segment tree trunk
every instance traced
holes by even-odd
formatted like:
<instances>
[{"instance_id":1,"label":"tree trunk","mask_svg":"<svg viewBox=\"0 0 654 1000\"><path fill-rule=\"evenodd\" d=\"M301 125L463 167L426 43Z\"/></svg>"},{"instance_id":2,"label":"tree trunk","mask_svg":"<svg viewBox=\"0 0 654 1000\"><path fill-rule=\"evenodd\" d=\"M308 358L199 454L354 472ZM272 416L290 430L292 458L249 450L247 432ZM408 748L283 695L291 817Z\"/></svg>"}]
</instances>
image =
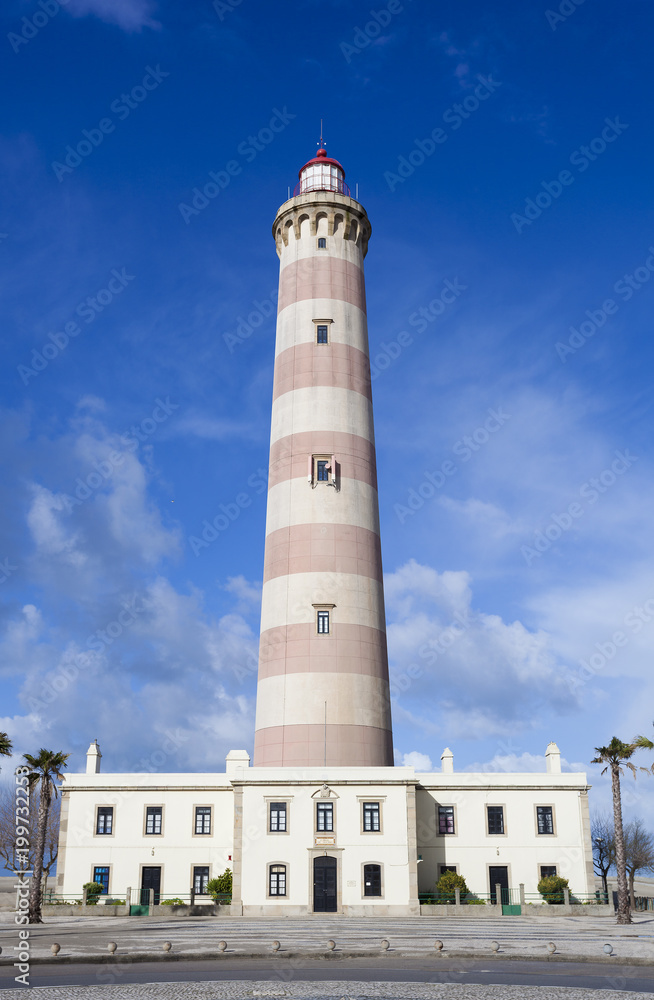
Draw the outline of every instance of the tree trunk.
<instances>
[{"instance_id":1,"label":"tree trunk","mask_svg":"<svg viewBox=\"0 0 654 1000\"><path fill-rule=\"evenodd\" d=\"M33 875L30 883L29 902L29 923L42 923L42 908L41 887L48 816L52 791L48 775L43 775L41 779L40 798L37 825L36 841L34 855Z\"/></svg>"},{"instance_id":2,"label":"tree trunk","mask_svg":"<svg viewBox=\"0 0 654 1000\"><path fill-rule=\"evenodd\" d=\"M629 902L626 869L626 859L621 807L620 782L619 764L611 764L612 790L614 822L618 901L617 924L632 924Z\"/></svg>"}]
</instances>

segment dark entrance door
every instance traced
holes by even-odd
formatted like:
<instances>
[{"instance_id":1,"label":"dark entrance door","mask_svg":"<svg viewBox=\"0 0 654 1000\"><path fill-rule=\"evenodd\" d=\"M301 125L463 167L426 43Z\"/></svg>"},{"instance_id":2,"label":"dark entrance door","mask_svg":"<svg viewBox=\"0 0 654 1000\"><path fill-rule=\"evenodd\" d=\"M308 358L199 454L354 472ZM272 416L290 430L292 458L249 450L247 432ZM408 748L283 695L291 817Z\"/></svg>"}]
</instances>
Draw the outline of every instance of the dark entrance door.
<instances>
[{"instance_id":1,"label":"dark entrance door","mask_svg":"<svg viewBox=\"0 0 654 1000\"><path fill-rule=\"evenodd\" d=\"M314 859L313 867L314 877L314 912L327 913L337 911L337 901L336 882L337 862L335 858L327 856L321 856Z\"/></svg>"},{"instance_id":2,"label":"dark entrance door","mask_svg":"<svg viewBox=\"0 0 654 1000\"><path fill-rule=\"evenodd\" d=\"M504 866L490 866L489 871L491 904L509 902L508 897L509 894L508 867ZM502 892L502 900L496 900L496 885L500 885Z\"/></svg>"},{"instance_id":3,"label":"dark entrance door","mask_svg":"<svg viewBox=\"0 0 654 1000\"><path fill-rule=\"evenodd\" d=\"M149 890L154 889L154 905L158 905L160 901L161 867L143 867L142 872L141 883L140 904L144 906L149 904Z\"/></svg>"}]
</instances>

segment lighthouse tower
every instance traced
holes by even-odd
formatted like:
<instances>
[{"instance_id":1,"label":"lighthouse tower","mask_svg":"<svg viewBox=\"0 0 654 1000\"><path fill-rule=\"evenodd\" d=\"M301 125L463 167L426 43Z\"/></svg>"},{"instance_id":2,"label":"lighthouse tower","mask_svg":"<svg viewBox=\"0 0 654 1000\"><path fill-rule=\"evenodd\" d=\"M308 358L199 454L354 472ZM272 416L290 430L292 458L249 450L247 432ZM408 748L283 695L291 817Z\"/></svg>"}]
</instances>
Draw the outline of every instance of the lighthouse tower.
<instances>
[{"instance_id":1,"label":"lighthouse tower","mask_svg":"<svg viewBox=\"0 0 654 1000\"><path fill-rule=\"evenodd\" d=\"M302 167L294 196L278 209L272 230L281 266L277 325L254 760L254 766L391 766L393 758L372 403L363 264L371 231L365 208L350 196L341 164L328 156L322 142L316 156Z\"/></svg>"}]
</instances>

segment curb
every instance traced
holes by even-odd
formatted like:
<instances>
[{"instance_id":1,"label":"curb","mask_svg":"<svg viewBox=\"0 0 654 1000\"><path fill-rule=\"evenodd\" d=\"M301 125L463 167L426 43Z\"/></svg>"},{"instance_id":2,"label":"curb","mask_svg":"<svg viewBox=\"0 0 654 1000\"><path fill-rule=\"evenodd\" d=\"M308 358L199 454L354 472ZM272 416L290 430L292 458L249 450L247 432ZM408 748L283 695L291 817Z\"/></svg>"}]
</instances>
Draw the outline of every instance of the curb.
<instances>
[{"instance_id":1,"label":"curb","mask_svg":"<svg viewBox=\"0 0 654 1000\"><path fill-rule=\"evenodd\" d=\"M386 951L341 951L318 953L294 952L290 951L244 952L125 952L112 954L94 954L86 956L30 956L30 965L81 965L86 964L123 965L150 962L217 961L229 959L243 960L264 959L275 961L301 960L305 962L339 961L345 959L376 958L395 958L423 961L428 958L433 959L435 965L449 958L464 959L482 959L486 961L499 961L596 964L648 967L654 968L654 961L645 958L600 955L596 956L559 954L538 956L534 955L514 955L501 952L497 953L475 952L456 950L420 954L392 950ZM12 959L0 958L0 967L10 967L14 964Z\"/></svg>"}]
</instances>

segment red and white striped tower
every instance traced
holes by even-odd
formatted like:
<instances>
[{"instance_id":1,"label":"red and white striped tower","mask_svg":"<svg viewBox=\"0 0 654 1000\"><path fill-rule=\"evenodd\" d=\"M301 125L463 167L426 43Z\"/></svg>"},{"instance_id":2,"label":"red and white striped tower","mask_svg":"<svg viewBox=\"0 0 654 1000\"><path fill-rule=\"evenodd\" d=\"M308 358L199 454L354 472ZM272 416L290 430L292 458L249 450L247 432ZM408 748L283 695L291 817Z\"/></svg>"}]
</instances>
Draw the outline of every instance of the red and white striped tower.
<instances>
[{"instance_id":1,"label":"red and white striped tower","mask_svg":"<svg viewBox=\"0 0 654 1000\"><path fill-rule=\"evenodd\" d=\"M302 167L294 196L280 207L273 226L280 271L254 760L254 766L392 766L393 757L374 437L363 264L371 229L364 207L350 196L341 164L328 157L322 143L316 157Z\"/></svg>"}]
</instances>

